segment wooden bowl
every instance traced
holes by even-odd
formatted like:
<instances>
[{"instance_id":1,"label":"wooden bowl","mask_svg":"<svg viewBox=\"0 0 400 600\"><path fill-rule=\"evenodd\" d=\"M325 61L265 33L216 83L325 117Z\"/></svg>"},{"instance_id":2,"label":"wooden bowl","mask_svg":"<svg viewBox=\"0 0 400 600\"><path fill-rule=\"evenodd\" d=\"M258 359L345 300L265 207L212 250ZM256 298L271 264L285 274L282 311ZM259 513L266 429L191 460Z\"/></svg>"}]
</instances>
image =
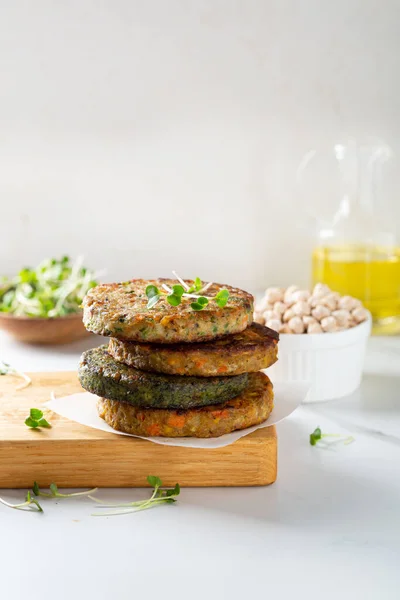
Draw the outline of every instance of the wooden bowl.
<instances>
[{"instance_id":1,"label":"wooden bowl","mask_svg":"<svg viewBox=\"0 0 400 600\"><path fill-rule=\"evenodd\" d=\"M63 317L51 318L40 318L21 316L17 316L7 313L0 313L0 329L2 329L19 341L28 343L43 344L66 344L83 338L91 334L85 328L82 321L82 312Z\"/></svg>"}]
</instances>

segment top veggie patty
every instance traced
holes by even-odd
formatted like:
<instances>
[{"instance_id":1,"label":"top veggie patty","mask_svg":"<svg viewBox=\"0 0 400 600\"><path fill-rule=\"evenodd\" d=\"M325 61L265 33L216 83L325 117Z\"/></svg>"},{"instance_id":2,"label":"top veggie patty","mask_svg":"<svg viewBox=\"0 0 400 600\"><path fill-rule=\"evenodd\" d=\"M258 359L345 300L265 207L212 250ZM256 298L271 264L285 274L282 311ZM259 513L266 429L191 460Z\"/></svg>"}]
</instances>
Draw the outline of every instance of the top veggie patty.
<instances>
[{"instance_id":1,"label":"top veggie patty","mask_svg":"<svg viewBox=\"0 0 400 600\"><path fill-rule=\"evenodd\" d=\"M162 287L163 283L171 287L176 284L177 280L167 279L147 280L135 279L128 282L98 285L90 290L83 301L83 321L88 330L98 334L128 341L167 343L207 341L222 336L243 331L253 322L253 296L245 291L222 284L213 284L206 292L207 297L214 297L223 287L229 291L229 298L226 305L221 309L213 299L202 311L196 311L191 308L192 298L182 297L182 302L177 306L171 306L166 299L167 293ZM147 308L148 299L145 292L147 285L153 285L159 288L162 297L152 309ZM185 280L189 286L193 284L193 280Z\"/></svg>"}]
</instances>

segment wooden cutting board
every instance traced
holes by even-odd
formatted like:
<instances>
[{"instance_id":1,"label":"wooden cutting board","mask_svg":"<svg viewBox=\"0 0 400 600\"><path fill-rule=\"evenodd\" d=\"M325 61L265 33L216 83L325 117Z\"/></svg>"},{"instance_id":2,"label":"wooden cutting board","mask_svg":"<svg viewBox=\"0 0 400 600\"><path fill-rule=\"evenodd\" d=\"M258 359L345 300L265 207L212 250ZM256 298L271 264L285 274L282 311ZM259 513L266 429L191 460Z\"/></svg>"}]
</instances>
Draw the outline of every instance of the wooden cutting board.
<instances>
[{"instance_id":1,"label":"wooden cutting board","mask_svg":"<svg viewBox=\"0 0 400 600\"><path fill-rule=\"evenodd\" d=\"M148 474L158 475L168 487L178 482L183 486L250 486L271 484L275 481L277 472L277 442L275 426L264 428L240 439L230 446L214 449L204 449L164 446L133 437L120 436L83 426L52 413L47 416L52 425L52 429L33 430L27 427L24 422L31 407L39 408L50 399L51 390L59 397L82 391L75 372L31 373L32 385L23 390L16 391L15 387L22 381L10 376L0 377L0 488L30 488L35 480L43 487L55 482L59 487L145 487Z\"/></svg>"}]
</instances>

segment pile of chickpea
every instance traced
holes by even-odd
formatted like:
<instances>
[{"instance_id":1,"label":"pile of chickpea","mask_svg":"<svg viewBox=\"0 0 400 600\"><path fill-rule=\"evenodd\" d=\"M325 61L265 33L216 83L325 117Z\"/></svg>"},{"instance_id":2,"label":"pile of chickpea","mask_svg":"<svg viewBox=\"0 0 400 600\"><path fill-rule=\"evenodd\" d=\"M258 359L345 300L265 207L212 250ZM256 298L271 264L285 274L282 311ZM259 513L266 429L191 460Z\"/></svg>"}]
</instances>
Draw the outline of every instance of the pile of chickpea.
<instances>
[{"instance_id":1,"label":"pile of chickpea","mask_svg":"<svg viewBox=\"0 0 400 600\"><path fill-rule=\"evenodd\" d=\"M274 287L267 288L261 301L256 305L254 320L280 333L310 334L341 331L355 326L367 319L369 313L362 305L361 301L350 296L341 296L338 292L334 292L325 284L317 283L312 291L304 290L292 285L285 289Z\"/></svg>"}]
</instances>

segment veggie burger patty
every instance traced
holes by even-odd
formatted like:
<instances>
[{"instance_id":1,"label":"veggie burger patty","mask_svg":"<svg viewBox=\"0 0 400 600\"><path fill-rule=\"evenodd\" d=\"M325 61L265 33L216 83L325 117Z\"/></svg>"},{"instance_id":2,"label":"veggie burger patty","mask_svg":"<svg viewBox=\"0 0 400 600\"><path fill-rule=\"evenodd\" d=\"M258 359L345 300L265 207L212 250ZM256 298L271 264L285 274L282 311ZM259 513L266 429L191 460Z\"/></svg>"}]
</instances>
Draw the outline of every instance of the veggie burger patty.
<instances>
[{"instance_id":1,"label":"veggie burger patty","mask_svg":"<svg viewBox=\"0 0 400 600\"><path fill-rule=\"evenodd\" d=\"M248 385L245 390L236 397L222 404L184 410L146 409L139 408L128 403L102 398L98 402L98 414L114 429L135 435L146 436L181 437L196 437L200 438L217 437L239 429L243 429L264 422L269 416L273 407L273 388L269 379L264 373L250 373Z\"/></svg>"},{"instance_id":2,"label":"veggie burger patty","mask_svg":"<svg viewBox=\"0 0 400 600\"><path fill-rule=\"evenodd\" d=\"M92 393L114 401L122 401L138 407L169 408L189 409L195 407L221 403L235 397L245 389L248 381L247 373L231 377L212 377L204 378L175 376L144 372L117 362L107 353L107 346L102 346L83 353L78 371L78 377L83 388Z\"/></svg>"},{"instance_id":3,"label":"veggie burger patty","mask_svg":"<svg viewBox=\"0 0 400 600\"><path fill-rule=\"evenodd\" d=\"M88 330L98 334L129 341L159 343L202 342L242 331L252 323L254 297L245 291L226 285L214 284L208 288L206 294L210 299L208 304L201 310L194 310L191 306L193 298L183 296L178 306L173 306L166 301L168 293L163 287L163 283L171 287L178 281L170 279L144 280L140 278L121 283L102 284L90 289L83 301L83 321ZM152 308L147 308L146 288L150 285L155 286L159 289L160 299ZM222 288L228 290L229 297L225 306L221 308L213 298ZM193 280L185 280L189 286L193 285Z\"/></svg>"},{"instance_id":4,"label":"veggie burger patty","mask_svg":"<svg viewBox=\"0 0 400 600\"><path fill-rule=\"evenodd\" d=\"M206 377L219 376L231 376L244 373L255 372L268 367L275 363L277 359L277 343L280 335L273 330L255 323L242 332L208 342L187 344L149 344L130 342L125 342L111 337L107 351L118 361L142 370L175 375Z\"/></svg>"}]
</instances>

